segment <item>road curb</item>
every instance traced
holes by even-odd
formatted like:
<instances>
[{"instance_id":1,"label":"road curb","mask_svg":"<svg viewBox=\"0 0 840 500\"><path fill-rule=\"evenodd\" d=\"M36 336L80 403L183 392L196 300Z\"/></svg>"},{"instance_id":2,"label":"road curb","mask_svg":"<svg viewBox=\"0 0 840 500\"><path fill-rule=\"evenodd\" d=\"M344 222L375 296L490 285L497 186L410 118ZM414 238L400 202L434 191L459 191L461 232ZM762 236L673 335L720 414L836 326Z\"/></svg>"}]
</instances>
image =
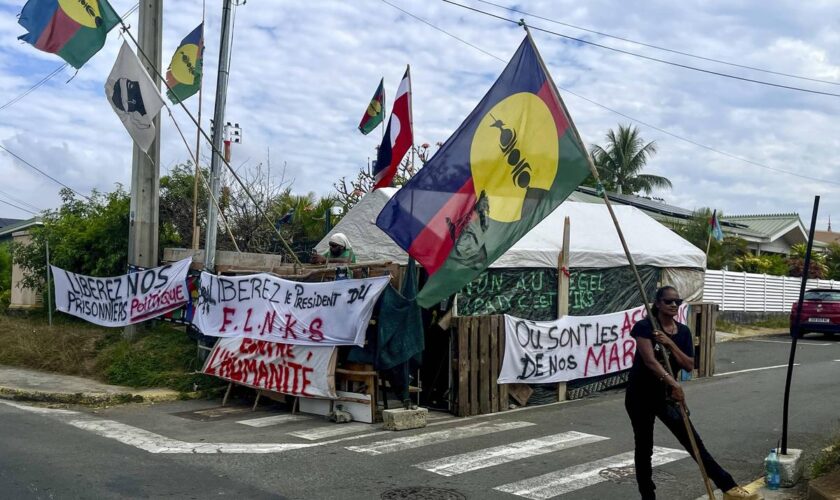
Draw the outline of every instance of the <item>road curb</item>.
<instances>
[{"instance_id":1,"label":"road curb","mask_svg":"<svg viewBox=\"0 0 840 500\"><path fill-rule=\"evenodd\" d=\"M43 391L0 386L0 399L68 404L89 405L120 404L150 402L168 402L195 397L193 393L182 394L175 391L154 389L150 390L141 390L136 392L94 393L76 393Z\"/></svg>"}]
</instances>

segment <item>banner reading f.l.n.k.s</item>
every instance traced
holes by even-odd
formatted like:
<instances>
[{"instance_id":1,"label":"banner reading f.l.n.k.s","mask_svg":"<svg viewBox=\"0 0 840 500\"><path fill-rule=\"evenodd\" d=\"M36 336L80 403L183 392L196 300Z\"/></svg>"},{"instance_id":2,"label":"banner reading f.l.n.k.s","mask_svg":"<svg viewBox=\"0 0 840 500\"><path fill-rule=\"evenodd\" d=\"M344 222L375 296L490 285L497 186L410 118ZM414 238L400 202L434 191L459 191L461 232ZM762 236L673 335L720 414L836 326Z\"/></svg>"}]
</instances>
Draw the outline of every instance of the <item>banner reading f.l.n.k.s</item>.
<instances>
[{"instance_id":1,"label":"banner reading f.l.n.k.s","mask_svg":"<svg viewBox=\"0 0 840 500\"><path fill-rule=\"evenodd\" d=\"M242 337L291 344L316 346L363 345L367 328L375 303L391 280L389 276L318 283L289 281L265 273L240 276L219 276L202 272L199 290L199 299L193 323L204 335L222 337Z\"/></svg>"},{"instance_id":2,"label":"banner reading f.l.n.k.s","mask_svg":"<svg viewBox=\"0 0 840 500\"><path fill-rule=\"evenodd\" d=\"M102 278L72 273L51 265L55 288L56 309L102 326L111 327L120 327L144 321L158 316L180 307L188 300L189 295L186 284L186 278L192 259L188 258L172 264L119 276Z\"/></svg>"}]
</instances>

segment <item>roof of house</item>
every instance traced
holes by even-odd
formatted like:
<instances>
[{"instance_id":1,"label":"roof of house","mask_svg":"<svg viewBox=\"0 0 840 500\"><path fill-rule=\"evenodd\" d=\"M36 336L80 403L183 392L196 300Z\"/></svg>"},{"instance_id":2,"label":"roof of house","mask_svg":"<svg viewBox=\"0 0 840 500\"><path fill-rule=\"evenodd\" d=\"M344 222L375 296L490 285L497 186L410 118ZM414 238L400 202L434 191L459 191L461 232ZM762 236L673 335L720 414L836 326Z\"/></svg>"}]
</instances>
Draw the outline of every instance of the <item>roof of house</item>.
<instances>
[{"instance_id":1,"label":"roof of house","mask_svg":"<svg viewBox=\"0 0 840 500\"><path fill-rule=\"evenodd\" d=\"M22 219L0 218L0 229L1 229L7 226L18 223L22 221Z\"/></svg>"},{"instance_id":2,"label":"roof of house","mask_svg":"<svg viewBox=\"0 0 840 500\"><path fill-rule=\"evenodd\" d=\"M18 220L11 224L4 226L0 225L0 239L11 238L12 233L37 225L42 225L43 223L41 217L35 217L25 220Z\"/></svg>"},{"instance_id":3,"label":"roof of house","mask_svg":"<svg viewBox=\"0 0 840 500\"><path fill-rule=\"evenodd\" d=\"M840 233L835 232L831 231L815 231L815 240L820 241L827 243L831 243L833 242L840 243Z\"/></svg>"},{"instance_id":4,"label":"roof of house","mask_svg":"<svg viewBox=\"0 0 840 500\"><path fill-rule=\"evenodd\" d=\"M723 220L739 223L747 226L748 229L767 238L772 238L780 236L780 234L791 230L797 227L801 229L803 234L808 235L798 214L794 213L778 213L780 214L728 215L723 217Z\"/></svg>"}]
</instances>

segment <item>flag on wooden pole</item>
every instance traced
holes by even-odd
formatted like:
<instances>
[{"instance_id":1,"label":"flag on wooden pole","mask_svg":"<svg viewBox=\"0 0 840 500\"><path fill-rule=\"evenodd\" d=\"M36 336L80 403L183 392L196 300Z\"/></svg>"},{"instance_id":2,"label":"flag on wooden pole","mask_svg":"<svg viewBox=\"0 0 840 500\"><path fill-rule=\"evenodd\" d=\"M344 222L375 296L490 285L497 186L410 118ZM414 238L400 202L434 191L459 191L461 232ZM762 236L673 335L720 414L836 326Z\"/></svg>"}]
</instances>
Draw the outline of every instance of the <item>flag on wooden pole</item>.
<instances>
[{"instance_id":1,"label":"flag on wooden pole","mask_svg":"<svg viewBox=\"0 0 840 500\"><path fill-rule=\"evenodd\" d=\"M384 119L385 110L384 105L385 96L384 93L384 78L382 78L379 85L366 110L362 118L358 127L361 132L366 135L376 128Z\"/></svg>"},{"instance_id":2,"label":"flag on wooden pole","mask_svg":"<svg viewBox=\"0 0 840 500\"><path fill-rule=\"evenodd\" d=\"M397 172L398 167L404 156L413 144L413 128L411 116L411 94L410 71L408 67L399 86L383 140L378 150L376 163L374 167L375 189L383 187L390 187Z\"/></svg>"}]
</instances>

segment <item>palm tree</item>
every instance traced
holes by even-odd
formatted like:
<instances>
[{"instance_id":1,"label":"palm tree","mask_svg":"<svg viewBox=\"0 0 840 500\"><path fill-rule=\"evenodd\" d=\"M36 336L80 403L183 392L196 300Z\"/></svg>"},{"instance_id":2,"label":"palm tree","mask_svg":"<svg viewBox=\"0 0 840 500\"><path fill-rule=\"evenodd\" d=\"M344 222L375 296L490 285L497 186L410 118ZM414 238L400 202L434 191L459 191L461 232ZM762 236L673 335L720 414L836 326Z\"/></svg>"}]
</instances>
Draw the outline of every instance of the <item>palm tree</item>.
<instances>
[{"instance_id":1,"label":"palm tree","mask_svg":"<svg viewBox=\"0 0 840 500\"><path fill-rule=\"evenodd\" d=\"M606 135L607 142L605 147L597 145L591 146L590 153L601 178L605 188L620 193L634 194L641 191L648 195L656 188L673 188L670 180L661 176L641 173L648 160L657 150L654 141L644 144L637 127L620 125L617 132L610 129Z\"/></svg>"}]
</instances>

